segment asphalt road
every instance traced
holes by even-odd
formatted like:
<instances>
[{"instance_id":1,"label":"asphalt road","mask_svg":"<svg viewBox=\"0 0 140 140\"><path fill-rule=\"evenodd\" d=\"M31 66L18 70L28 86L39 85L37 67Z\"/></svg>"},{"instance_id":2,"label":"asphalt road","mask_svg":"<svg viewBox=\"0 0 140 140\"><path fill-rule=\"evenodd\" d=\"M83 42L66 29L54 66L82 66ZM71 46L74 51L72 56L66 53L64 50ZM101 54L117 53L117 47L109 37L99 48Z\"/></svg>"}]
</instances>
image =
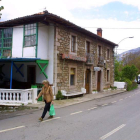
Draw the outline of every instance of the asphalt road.
<instances>
[{"instance_id":1,"label":"asphalt road","mask_svg":"<svg viewBox=\"0 0 140 140\"><path fill-rule=\"evenodd\" d=\"M19 116L2 120L0 120L0 140L140 140L140 85L139 88L130 92L125 92L125 93L108 97L70 106L58 109L56 109L56 116L52 119L47 119L48 115L47 113L46 117L43 122L39 122L38 120L43 110L36 111L31 114Z\"/></svg>"}]
</instances>

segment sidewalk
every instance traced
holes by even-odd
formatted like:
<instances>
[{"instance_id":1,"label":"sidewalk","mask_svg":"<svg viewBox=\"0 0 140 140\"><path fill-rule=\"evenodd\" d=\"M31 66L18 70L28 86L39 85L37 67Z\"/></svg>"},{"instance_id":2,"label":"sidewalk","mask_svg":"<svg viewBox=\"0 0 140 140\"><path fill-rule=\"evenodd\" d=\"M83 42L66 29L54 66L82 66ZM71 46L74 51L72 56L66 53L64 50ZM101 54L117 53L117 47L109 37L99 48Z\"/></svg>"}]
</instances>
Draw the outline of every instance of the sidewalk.
<instances>
[{"instance_id":1,"label":"sidewalk","mask_svg":"<svg viewBox=\"0 0 140 140\"><path fill-rule=\"evenodd\" d=\"M81 97L77 97L69 99L59 100L55 100L54 103L54 107L56 108L60 108L76 104L92 100L101 98L115 95L116 94L120 94L127 91L123 90L109 90L111 91L100 92L96 94L87 94ZM36 104L28 104L27 107L38 107L39 109L44 108L44 102L40 101Z\"/></svg>"}]
</instances>

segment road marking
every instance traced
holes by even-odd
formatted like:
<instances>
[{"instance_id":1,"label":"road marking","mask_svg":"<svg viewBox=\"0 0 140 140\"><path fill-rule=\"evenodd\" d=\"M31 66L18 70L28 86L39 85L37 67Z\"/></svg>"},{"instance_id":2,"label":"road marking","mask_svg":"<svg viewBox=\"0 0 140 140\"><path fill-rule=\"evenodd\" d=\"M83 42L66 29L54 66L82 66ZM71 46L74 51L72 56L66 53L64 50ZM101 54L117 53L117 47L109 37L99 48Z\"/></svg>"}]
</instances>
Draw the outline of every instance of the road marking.
<instances>
[{"instance_id":1,"label":"road marking","mask_svg":"<svg viewBox=\"0 0 140 140\"><path fill-rule=\"evenodd\" d=\"M110 136L124 127L126 124L122 124L122 125L113 130L107 134L101 137L100 139L103 140Z\"/></svg>"},{"instance_id":2,"label":"road marking","mask_svg":"<svg viewBox=\"0 0 140 140\"><path fill-rule=\"evenodd\" d=\"M116 103L118 101L112 101L114 102L110 102L112 103Z\"/></svg>"},{"instance_id":3,"label":"road marking","mask_svg":"<svg viewBox=\"0 0 140 140\"><path fill-rule=\"evenodd\" d=\"M84 112L83 111L79 111L79 112L72 113L69 115L74 115L80 113Z\"/></svg>"},{"instance_id":4,"label":"road marking","mask_svg":"<svg viewBox=\"0 0 140 140\"><path fill-rule=\"evenodd\" d=\"M13 130L23 128L26 126L20 126L18 127L11 128L9 129L1 130L0 133L1 133Z\"/></svg>"},{"instance_id":5,"label":"road marking","mask_svg":"<svg viewBox=\"0 0 140 140\"><path fill-rule=\"evenodd\" d=\"M45 122L52 121L53 120L60 119L60 117L55 117L57 118L54 118L42 121L42 123Z\"/></svg>"},{"instance_id":6,"label":"road marking","mask_svg":"<svg viewBox=\"0 0 140 140\"><path fill-rule=\"evenodd\" d=\"M103 104L105 105L101 105L103 106L107 106L109 104Z\"/></svg>"},{"instance_id":7,"label":"road marking","mask_svg":"<svg viewBox=\"0 0 140 140\"><path fill-rule=\"evenodd\" d=\"M98 107L94 107L87 110L92 110L97 108Z\"/></svg>"},{"instance_id":8,"label":"road marking","mask_svg":"<svg viewBox=\"0 0 140 140\"><path fill-rule=\"evenodd\" d=\"M122 99L118 100L120 101L124 100Z\"/></svg>"}]
</instances>

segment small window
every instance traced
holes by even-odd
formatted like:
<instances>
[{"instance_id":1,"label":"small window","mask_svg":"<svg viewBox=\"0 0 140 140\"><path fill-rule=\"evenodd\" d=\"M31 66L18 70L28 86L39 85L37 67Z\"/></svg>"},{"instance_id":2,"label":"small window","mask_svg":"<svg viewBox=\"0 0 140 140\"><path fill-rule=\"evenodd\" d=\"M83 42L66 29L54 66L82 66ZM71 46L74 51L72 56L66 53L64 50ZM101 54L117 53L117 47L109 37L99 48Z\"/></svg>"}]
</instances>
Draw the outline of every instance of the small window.
<instances>
[{"instance_id":1,"label":"small window","mask_svg":"<svg viewBox=\"0 0 140 140\"><path fill-rule=\"evenodd\" d=\"M70 73L70 86L76 85L75 84L75 68L71 68Z\"/></svg>"},{"instance_id":2,"label":"small window","mask_svg":"<svg viewBox=\"0 0 140 140\"><path fill-rule=\"evenodd\" d=\"M71 39L71 52L76 52L76 36L73 36L72 34Z\"/></svg>"},{"instance_id":3,"label":"small window","mask_svg":"<svg viewBox=\"0 0 140 140\"><path fill-rule=\"evenodd\" d=\"M107 60L109 60L110 56L110 49L107 49Z\"/></svg>"},{"instance_id":4,"label":"small window","mask_svg":"<svg viewBox=\"0 0 140 140\"><path fill-rule=\"evenodd\" d=\"M98 63L102 60L101 53L101 46L98 46Z\"/></svg>"},{"instance_id":5,"label":"small window","mask_svg":"<svg viewBox=\"0 0 140 140\"><path fill-rule=\"evenodd\" d=\"M111 81L109 80L110 76L109 70L107 70L107 82Z\"/></svg>"},{"instance_id":6,"label":"small window","mask_svg":"<svg viewBox=\"0 0 140 140\"><path fill-rule=\"evenodd\" d=\"M37 42L36 44L36 34L37 36L36 30L37 32L36 27L37 29L36 23L32 24L25 25L24 30L24 47L35 46L36 46Z\"/></svg>"},{"instance_id":7,"label":"small window","mask_svg":"<svg viewBox=\"0 0 140 140\"><path fill-rule=\"evenodd\" d=\"M86 41L86 54L90 53L90 42L88 41Z\"/></svg>"}]
</instances>

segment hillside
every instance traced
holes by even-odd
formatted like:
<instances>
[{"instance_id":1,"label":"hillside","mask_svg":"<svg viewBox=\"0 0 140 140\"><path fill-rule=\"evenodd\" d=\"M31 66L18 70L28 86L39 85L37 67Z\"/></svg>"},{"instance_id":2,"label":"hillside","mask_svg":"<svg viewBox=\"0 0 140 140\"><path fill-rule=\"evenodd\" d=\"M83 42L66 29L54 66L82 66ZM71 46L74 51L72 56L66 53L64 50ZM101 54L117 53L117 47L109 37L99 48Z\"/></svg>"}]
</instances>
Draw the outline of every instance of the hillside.
<instances>
[{"instance_id":1,"label":"hillside","mask_svg":"<svg viewBox=\"0 0 140 140\"><path fill-rule=\"evenodd\" d=\"M134 49L132 49L124 52L120 54L118 54L118 61L121 61L123 56L124 56L131 53L136 54L134 53L140 52L140 47Z\"/></svg>"}]
</instances>

